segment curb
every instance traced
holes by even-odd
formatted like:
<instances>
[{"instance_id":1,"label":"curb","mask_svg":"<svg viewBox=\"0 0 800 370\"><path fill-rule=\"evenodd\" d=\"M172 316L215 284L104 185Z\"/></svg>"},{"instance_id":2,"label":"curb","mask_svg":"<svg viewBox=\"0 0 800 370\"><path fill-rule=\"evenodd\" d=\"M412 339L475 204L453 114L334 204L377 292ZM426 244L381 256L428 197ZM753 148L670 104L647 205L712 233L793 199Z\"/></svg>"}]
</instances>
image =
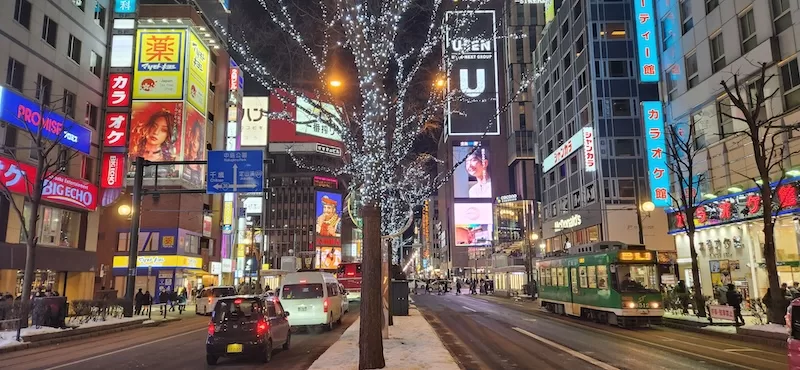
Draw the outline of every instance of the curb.
<instances>
[{"instance_id":1,"label":"curb","mask_svg":"<svg viewBox=\"0 0 800 370\"><path fill-rule=\"evenodd\" d=\"M719 332L711 330L704 330L702 326L682 323L672 319L662 319L662 326L680 330L694 332L719 337L751 343L763 344L772 347L786 349L787 347L787 343L785 338L781 339L769 335L769 333L763 333L766 335L757 335L754 330L745 329L741 328L737 328L737 331L743 331L746 333L737 332L736 334Z\"/></svg>"},{"instance_id":2,"label":"curb","mask_svg":"<svg viewBox=\"0 0 800 370\"><path fill-rule=\"evenodd\" d=\"M101 336L114 333L148 327L154 327L162 324L181 320L181 318L169 318L164 320L143 323L149 319L144 319L110 325L80 329L75 329L68 331L43 334L33 336L23 337L23 340L29 340L18 345L2 348L0 348L0 354L4 354L54 344L58 344L71 341Z\"/></svg>"}]
</instances>

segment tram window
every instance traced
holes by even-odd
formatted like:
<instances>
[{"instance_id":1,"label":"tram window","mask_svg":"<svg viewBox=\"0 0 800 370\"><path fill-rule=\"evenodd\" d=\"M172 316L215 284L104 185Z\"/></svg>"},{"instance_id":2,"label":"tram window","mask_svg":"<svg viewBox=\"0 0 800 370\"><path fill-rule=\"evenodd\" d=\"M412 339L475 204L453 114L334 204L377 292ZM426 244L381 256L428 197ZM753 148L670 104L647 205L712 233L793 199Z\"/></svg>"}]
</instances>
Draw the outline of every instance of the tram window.
<instances>
[{"instance_id":1,"label":"tram window","mask_svg":"<svg viewBox=\"0 0 800 370\"><path fill-rule=\"evenodd\" d=\"M578 273L576 268L572 266L571 271L571 290L573 294L577 294L579 292L578 283Z\"/></svg>"},{"instance_id":2,"label":"tram window","mask_svg":"<svg viewBox=\"0 0 800 370\"><path fill-rule=\"evenodd\" d=\"M579 276L580 280L579 280L581 289L582 288L588 288L587 277L587 267L585 266L581 266L578 268L579 274Z\"/></svg>"},{"instance_id":3,"label":"tram window","mask_svg":"<svg viewBox=\"0 0 800 370\"><path fill-rule=\"evenodd\" d=\"M557 279L557 286L566 286L566 283L564 277L564 268L558 268L556 269Z\"/></svg>"},{"instance_id":4,"label":"tram window","mask_svg":"<svg viewBox=\"0 0 800 370\"><path fill-rule=\"evenodd\" d=\"M657 282L657 277L655 265L634 264L630 265L617 265L617 274L618 284L621 291L638 291L656 291L658 287Z\"/></svg>"},{"instance_id":5,"label":"tram window","mask_svg":"<svg viewBox=\"0 0 800 370\"><path fill-rule=\"evenodd\" d=\"M602 289L607 290L608 288L608 277L607 266L603 265L601 266L597 266L597 285L598 289Z\"/></svg>"},{"instance_id":6,"label":"tram window","mask_svg":"<svg viewBox=\"0 0 800 370\"><path fill-rule=\"evenodd\" d=\"M595 289L598 287L597 284L596 266L588 266L587 269L588 283L588 287L591 289Z\"/></svg>"}]
</instances>

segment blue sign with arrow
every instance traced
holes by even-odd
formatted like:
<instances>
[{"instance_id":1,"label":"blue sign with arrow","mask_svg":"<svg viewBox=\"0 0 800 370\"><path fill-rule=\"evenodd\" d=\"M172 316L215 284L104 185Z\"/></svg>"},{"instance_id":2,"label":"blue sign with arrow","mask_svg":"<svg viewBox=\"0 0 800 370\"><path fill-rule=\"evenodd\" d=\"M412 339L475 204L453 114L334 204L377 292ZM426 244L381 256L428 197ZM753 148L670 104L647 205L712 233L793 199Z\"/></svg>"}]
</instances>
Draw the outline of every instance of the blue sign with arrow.
<instances>
[{"instance_id":1,"label":"blue sign with arrow","mask_svg":"<svg viewBox=\"0 0 800 370\"><path fill-rule=\"evenodd\" d=\"M245 151L208 151L207 193L211 194L226 193L255 192L263 192L263 152L259 150L249 150Z\"/></svg>"}]
</instances>

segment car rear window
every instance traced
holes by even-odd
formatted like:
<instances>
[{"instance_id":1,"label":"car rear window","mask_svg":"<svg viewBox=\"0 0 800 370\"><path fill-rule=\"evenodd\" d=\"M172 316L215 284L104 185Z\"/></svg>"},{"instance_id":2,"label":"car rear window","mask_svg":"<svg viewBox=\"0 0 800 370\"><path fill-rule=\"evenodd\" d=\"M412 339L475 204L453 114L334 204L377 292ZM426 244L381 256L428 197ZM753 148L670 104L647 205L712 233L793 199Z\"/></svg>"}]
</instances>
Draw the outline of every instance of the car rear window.
<instances>
[{"instance_id":1,"label":"car rear window","mask_svg":"<svg viewBox=\"0 0 800 370\"><path fill-rule=\"evenodd\" d=\"M255 312L259 310L261 306L257 299L247 299L238 298L234 299L223 299L218 301L214 311L214 322L222 322L231 318L244 317L250 317Z\"/></svg>"},{"instance_id":2,"label":"car rear window","mask_svg":"<svg viewBox=\"0 0 800 370\"><path fill-rule=\"evenodd\" d=\"M233 288L213 288L212 291L213 297L221 297L232 296L236 294Z\"/></svg>"},{"instance_id":3,"label":"car rear window","mask_svg":"<svg viewBox=\"0 0 800 370\"><path fill-rule=\"evenodd\" d=\"M294 299L308 299L323 298L324 296L322 284L294 284L290 285L284 285L282 289L281 298L285 300Z\"/></svg>"}]
</instances>

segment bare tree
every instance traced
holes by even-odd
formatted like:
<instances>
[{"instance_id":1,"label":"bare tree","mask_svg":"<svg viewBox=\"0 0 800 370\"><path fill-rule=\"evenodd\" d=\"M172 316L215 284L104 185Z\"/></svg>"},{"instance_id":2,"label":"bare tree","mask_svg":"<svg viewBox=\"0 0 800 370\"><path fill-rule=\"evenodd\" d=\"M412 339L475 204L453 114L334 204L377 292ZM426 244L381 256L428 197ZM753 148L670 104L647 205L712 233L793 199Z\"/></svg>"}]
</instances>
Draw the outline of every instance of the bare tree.
<instances>
[{"instance_id":1,"label":"bare tree","mask_svg":"<svg viewBox=\"0 0 800 370\"><path fill-rule=\"evenodd\" d=\"M769 296L765 304L768 308L769 321L775 323L783 323L787 302L780 287L777 264L774 228L778 211L784 206L778 194L786 177L785 167L790 157L799 153L788 148L788 132L790 128L780 123L786 113L771 117L767 115L766 106L781 90L777 87L771 92L767 91L767 86L776 75L767 73L770 67L767 63L759 63L755 81L744 85L740 82L740 76L734 74L732 80L721 80L721 85L730 100L730 106L741 114L721 111L722 116L733 120L734 128L742 127L730 133L734 135L741 135L743 144L749 143L753 153L753 161L757 169L758 177L740 174L752 180L758 189L760 196L764 238L763 252L767 271L769 286Z\"/></svg>"},{"instance_id":2,"label":"bare tree","mask_svg":"<svg viewBox=\"0 0 800 370\"><path fill-rule=\"evenodd\" d=\"M34 275L38 240L39 210L44 195L51 181L67 171L70 161L78 155L77 151L71 148L65 140L66 136L73 137L71 128L73 123L52 107L60 105L65 113L69 108L65 98L49 104L39 104L37 112L32 111L17 118L13 130L9 129L7 135L19 132L24 134L16 136L17 144L13 146L0 146L0 151L9 157L0 159L0 170L4 179L0 182L0 194L7 199L14 214L19 220L21 227L21 238L26 247L26 255L21 300L21 305L25 311L21 317L20 327L27 327L29 312L28 313ZM14 200L13 193L23 196L22 205ZM18 160L21 154L33 159L33 163L27 160ZM27 170L34 165L35 169Z\"/></svg>"},{"instance_id":3,"label":"bare tree","mask_svg":"<svg viewBox=\"0 0 800 370\"><path fill-rule=\"evenodd\" d=\"M677 192L669 194L675 209L676 226L682 229L688 235L691 260L692 279L693 283L691 289L694 299L693 303L697 316L706 317L705 307L700 280L698 256L695 246L696 226L694 220L698 208L704 206L696 200L700 184L704 181L705 173L698 173L696 168L698 151L695 145L696 131L695 121L690 119L687 125L676 124L666 126L667 165L671 173L675 175L678 187Z\"/></svg>"}]
</instances>

